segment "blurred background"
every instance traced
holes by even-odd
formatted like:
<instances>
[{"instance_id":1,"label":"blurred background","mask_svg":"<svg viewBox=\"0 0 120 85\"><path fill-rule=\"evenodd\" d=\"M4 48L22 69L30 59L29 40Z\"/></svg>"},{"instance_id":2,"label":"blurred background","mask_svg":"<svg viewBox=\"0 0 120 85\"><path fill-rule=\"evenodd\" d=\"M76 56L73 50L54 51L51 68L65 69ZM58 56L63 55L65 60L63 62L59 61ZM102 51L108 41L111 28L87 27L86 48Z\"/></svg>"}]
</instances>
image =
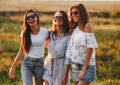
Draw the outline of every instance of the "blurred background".
<instances>
[{"instance_id":1,"label":"blurred background","mask_svg":"<svg viewBox=\"0 0 120 85\"><path fill-rule=\"evenodd\" d=\"M70 6L77 3L83 3L87 9L90 15L90 20L93 25L94 29L94 32L99 46L97 50L96 60L97 66L97 78L96 82L95 82L90 85L120 85L120 1L118 0L73 0L25 0L0 0L0 47L4 51L0 55L0 85L22 85L21 75L20 70L22 60L19 62L15 72L15 79L9 79L8 74L11 65L19 49L20 39L20 35L23 17L24 14L26 10L32 8L37 10L39 14L40 18L40 25L43 27L50 28L52 25L52 19L55 12L55 11L59 10L63 10L67 13ZM45 57L47 54L47 50L46 48ZM73 85L73 83L71 80L71 85Z\"/></svg>"}]
</instances>

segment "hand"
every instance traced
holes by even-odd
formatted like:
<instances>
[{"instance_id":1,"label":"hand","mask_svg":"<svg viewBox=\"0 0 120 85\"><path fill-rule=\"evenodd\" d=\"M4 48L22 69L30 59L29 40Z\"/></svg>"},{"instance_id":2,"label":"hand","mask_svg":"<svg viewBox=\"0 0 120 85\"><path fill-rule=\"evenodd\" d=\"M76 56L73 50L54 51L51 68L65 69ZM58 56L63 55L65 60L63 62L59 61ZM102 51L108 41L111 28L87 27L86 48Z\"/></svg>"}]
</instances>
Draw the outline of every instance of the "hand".
<instances>
[{"instance_id":1,"label":"hand","mask_svg":"<svg viewBox=\"0 0 120 85\"><path fill-rule=\"evenodd\" d=\"M14 75L14 69L10 68L9 72L9 76L12 80L15 76Z\"/></svg>"},{"instance_id":2,"label":"hand","mask_svg":"<svg viewBox=\"0 0 120 85\"><path fill-rule=\"evenodd\" d=\"M78 75L79 80L80 79L83 79L85 72L86 71L80 71Z\"/></svg>"}]
</instances>

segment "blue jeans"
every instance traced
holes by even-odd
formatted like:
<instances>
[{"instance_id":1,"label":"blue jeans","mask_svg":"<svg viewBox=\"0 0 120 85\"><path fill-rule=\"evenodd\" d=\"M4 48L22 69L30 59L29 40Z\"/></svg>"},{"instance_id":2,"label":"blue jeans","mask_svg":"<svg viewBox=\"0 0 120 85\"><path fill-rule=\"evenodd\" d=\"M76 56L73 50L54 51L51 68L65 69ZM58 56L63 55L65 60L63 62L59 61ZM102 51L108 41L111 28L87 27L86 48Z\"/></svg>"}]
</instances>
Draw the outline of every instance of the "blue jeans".
<instances>
[{"instance_id":1,"label":"blue jeans","mask_svg":"<svg viewBox=\"0 0 120 85\"><path fill-rule=\"evenodd\" d=\"M80 80L78 77L79 72L82 70L83 65L82 64L74 63L72 61L72 79L74 82L83 81L88 82L92 82L96 80L96 66L95 65L93 66L88 65L88 67L87 68L84 76L83 79Z\"/></svg>"},{"instance_id":2,"label":"blue jeans","mask_svg":"<svg viewBox=\"0 0 120 85\"><path fill-rule=\"evenodd\" d=\"M33 75L35 80L35 85L42 85L43 82L42 77L44 73L45 69L44 71L44 63L43 58L32 58L28 56L25 56L23 61L21 69L22 77L22 78L24 85L32 85L32 81Z\"/></svg>"}]
</instances>

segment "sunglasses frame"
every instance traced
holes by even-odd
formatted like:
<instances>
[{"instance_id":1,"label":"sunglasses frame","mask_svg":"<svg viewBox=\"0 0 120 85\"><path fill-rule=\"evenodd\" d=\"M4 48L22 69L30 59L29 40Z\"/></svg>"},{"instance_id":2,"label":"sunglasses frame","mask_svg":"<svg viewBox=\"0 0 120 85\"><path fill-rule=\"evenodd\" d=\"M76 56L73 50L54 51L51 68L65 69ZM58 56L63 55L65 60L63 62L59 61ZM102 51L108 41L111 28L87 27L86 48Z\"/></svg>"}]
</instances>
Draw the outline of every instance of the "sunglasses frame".
<instances>
[{"instance_id":1,"label":"sunglasses frame","mask_svg":"<svg viewBox=\"0 0 120 85\"><path fill-rule=\"evenodd\" d=\"M78 15L79 13L79 11L74 11L72 12L71 13L71 17L74 13L74 15Z\"/></svg>"},{"instance_id":2,"label":"sunglasses frame","mask_svg":"<svg viewBox=\"0 0 120 85\"><path fill-rule=\"evenodd\" d=\"M36 16L37 15L33 14L29 16L26 16L26 20L29 20L31 17L33 20Z\"/></svg>"},{"instance_id":3,"label":"sunglasses frame","mask_svg":"<svg viewBox=\"0 0 120 85\"><path fill-rule=\"evenodd\" d=\"M62 16L54 16L53 18L55 19L62 20L65 18Z\"/></svg>"}]
</instances>

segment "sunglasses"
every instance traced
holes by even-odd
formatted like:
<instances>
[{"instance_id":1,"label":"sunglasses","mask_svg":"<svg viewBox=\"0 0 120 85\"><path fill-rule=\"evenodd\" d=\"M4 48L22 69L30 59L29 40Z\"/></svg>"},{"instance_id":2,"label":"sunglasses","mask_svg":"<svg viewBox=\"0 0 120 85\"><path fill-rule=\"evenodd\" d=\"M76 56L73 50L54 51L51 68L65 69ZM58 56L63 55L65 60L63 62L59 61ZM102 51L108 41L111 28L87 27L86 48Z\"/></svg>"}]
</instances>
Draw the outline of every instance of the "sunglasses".
<instances>
[{"instance_id":1,"label":"sunglasses","mask_svg":"<svg viewBox=\"0 0 120 85\"><path fill-rule=\"evenodd\" d=\"M34 13L33 15L27 16L26 17L26 18L28 21L31 17L32 19L36 17L36 15Z\"/></svg>"},{"instance_id":2,"label":"sunglasses","mask_svg":"<svg viewBox=\"0 0 120 85\"><path fill-rule=\"evenodd\" d=\"M74 15L72 14L76 15L80 12L77 11L73 11L72 13L71 11L71 15Z\"/></svg>"},{"instance_id":3,"label":"sunglasses","mask_svg":"<svg viewBox=\"0 0 120 85\"><path fill-rule=\"evenodd\" d=\"M55 19L62 20L63 20L63 16L54 16L53 18Z\"/></svg>"}]
</instances>

